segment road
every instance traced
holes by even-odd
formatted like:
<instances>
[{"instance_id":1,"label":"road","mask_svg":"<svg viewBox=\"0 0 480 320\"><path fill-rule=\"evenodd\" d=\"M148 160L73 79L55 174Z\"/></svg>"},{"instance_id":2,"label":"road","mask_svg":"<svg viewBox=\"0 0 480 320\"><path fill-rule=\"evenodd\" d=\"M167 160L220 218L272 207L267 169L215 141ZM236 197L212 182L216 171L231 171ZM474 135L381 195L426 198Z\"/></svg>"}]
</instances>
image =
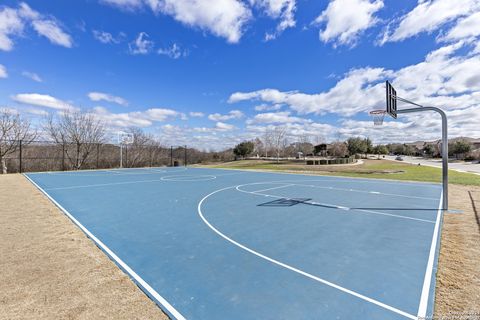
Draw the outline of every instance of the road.
<instances>
[{"instance_id":1,"label":"road","mask_svg":"<svg viewBox=\"0 0 480 320\"><path fill-rule=\"evenodd\" d=\"M449 162L449 169L454 170L461 172L467 172L476 174L480 175L480 163L476 163L466 162L459 163ZM442 159L426 159L421 157L401 156L404 160L403 162L415 164L419 164L433 167L437 167L442 168ZM385 159L391 160L395 160L396 156L385 156Z\"/></svg>"}]
</instances>

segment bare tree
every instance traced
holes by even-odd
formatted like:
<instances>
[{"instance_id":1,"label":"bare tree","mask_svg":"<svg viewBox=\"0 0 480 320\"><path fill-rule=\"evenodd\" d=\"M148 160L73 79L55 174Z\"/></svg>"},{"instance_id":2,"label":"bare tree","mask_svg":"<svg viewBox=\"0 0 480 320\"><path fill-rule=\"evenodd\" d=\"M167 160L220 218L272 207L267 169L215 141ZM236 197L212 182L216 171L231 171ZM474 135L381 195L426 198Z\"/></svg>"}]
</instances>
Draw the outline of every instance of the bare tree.
<instances>
[{"instance_id":1,"label":"bare tree","mask_svg":"<svg viewBox=\"0 0 480 320\"><path fill-rule=\"evenodd\" d=\"M264 144L259 138L255 138L254 142L253 140L254 146L254 150L253 152L257 157L261 155L264 149Z\"/></svg>"},{"instance_id":2,"label":"bare tree","mask_svg":"<svg viewBox=\"0 0 480 320\"><path fill-rule=\"evenodd\" d=\"M326 143L326 139L325 136L321 135L317 135L314 139L314 143L315 145L324 144Z\"/></svg>"},{"instance_id":3,"label":"bare tree","mask_svg":"<svg viewBox=\"0 0 480 320\"><path fill-rule=\"evenodd\" d=\"M36 130L32 129L29 121L21 117L20 114L13 112L7 109L0 109L0 157L1 173L6 174L7 172L5 157L17 151L21 142L24 145L28 145L36 138L37 134Z\"/></svg>"},{"instance_id":4,"label":"bare tree","mask_svg":"<svg viewBox=\"0 0 480 320\"><path fill-rule=\"evenodd\" d=\"M65 154L67 158L70 162L74 169L78 170L84 165L92 151L96 148L97 144L104 142L105 138L105 127L103 122L95 118L93 114L76 111L74 112L67 111L58 117L51 115L47 118L44 128L46 133L57 143L63 145Z\"/></svg>"},{"instance_id":5,"label":"bare tree","mask_svg":"<svg viewBox=\"0 0 480 320\"><path fill-rule=\"evenodd\" d=\"M302 137L301 135L297 144L298 151L303 153L304 159L305 159L307 154L313 153L314 147L310 141L309 137L305 134L302 135Z\"/></svg>"},{"instance_id":6,"label":"bare tree","mask_svg":"<svg viewBox=\"0 0 480 320\"><path fill-rule=\"evenodd\" d=\"M348 153L349 152L347 146L345 142L337 141L336 141L331 144L331 147L329 151L330 155L337 157L345 157Z\"/></svg>"},{"instance_id":7,"label":"bare tree","mask_svg":"<svg viewBox=\"0 0 480 320\"><path fill-rule=\"evenodd\" d=\"M265 157L268 157L268 153L270 148L272 147L273 137L273 133L271 129L267 128L266 129L264 134L263 141L264 151Z\"/></svg>"},{"instance_id":8,"label":"bare tree","mask_svg":"<svg viewBox=\"0 0 480 320\"><path fill-rule=\"evenodd\" d=\"M277 126L270 132L271 140L272 145L276 153L277 159L279 162L280 154L283 151L287 144L286 134L288 129L284 126Z\"/></svg>"},{"instance_id":9,"label":"bare tree","mask_svg":"<svg viewBox=\"0 0 480 320\"><path fill-rule=\"evenodd\" d=\"M144 133L142 129L134 127L130 127L127 132L132 138L132 142L127 146L128 150L128 157L127 162L128 160L127 166L135 167L143 163L143 164L148 160L149 152L148 148L149 144L153 138L149 134Z\"/></svg>"}]
</instances>

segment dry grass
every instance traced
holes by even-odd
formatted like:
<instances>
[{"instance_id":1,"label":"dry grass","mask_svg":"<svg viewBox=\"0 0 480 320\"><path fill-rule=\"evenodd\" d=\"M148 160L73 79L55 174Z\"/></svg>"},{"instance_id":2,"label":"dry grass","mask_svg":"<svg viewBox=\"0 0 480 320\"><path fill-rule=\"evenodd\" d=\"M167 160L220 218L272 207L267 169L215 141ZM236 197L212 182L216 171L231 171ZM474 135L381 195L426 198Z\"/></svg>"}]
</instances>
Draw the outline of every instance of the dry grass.
<instances>
[{"instance_id":1,"label":"dry grass","mask_svg":"<svg viewBox=\"0 0 480 320\"><path fill-rule=\"evenodd\" d=\"M480 319L480 187L451 185L449 199L451 208L463 210L463 214L445 214L443 227L437 279L435 310L436 317L448 315L459 312L477 312L477 317L467 319Z\"/></svg>"},{"instance_id":2,"label":"dry grass","mask_svg":"<svg viewBox=\"0 0 480 320\"><path fill-rule=\"evenodd\" d=\"M168 319L158 307L89 239L39 191L21 175L0 175L0 293L0 319Z\"/></svg>"}]
</instances>

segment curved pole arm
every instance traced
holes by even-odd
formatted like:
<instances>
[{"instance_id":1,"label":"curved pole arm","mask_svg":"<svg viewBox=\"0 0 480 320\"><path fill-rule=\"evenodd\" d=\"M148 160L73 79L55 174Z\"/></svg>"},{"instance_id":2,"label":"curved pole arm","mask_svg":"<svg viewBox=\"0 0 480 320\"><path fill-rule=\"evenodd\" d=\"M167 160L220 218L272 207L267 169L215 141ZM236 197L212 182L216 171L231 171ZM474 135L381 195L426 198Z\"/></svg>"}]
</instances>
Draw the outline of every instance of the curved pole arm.
<instances>
[{"instance_id":1,"label":"curved pole arm","mask_svg":"<svg viewBox=\"0 0 480 320\"><path fill-rule=\"evenodd\" d=\"M443 166L442 164L443 197L442 204L443 210L448 210L448 134L447 117L444 111L439 108L435 107L420 107L418 108L414 108L397 110L397 113L409 113L427 111L434 111L440 114L442 119L442 160Z\"/></svg>"}]
</instances>

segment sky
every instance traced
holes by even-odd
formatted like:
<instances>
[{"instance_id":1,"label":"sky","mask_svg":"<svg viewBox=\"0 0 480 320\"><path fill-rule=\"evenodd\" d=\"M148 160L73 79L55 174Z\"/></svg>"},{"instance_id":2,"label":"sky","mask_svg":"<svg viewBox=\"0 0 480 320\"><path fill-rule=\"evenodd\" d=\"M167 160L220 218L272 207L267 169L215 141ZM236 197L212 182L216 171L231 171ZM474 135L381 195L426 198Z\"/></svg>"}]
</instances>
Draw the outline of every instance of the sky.
<instances>
[{"instance_id":1,"label":"sky","mask_svg":"<svg viewBox=\"0 0 480 320\"><path fill-rule=\"evenodd\" d=\"M480 137L480 0L314 0L51 0L32 0L22 1L2 0L0 7L0 106L19 113L39 126L46 115L78 110L90 113L105 123L112 135L134 126L155 135L166 145L185 144L206 150L219 150L262 135L276 126L286 126L290 142L307 135L312 142L342 140L352 136L370 137L376 144L439 139L441 134L439 115L427 112L402 114L396 120L386 117L383 127L374 126L368 111L385 108L385 80L392 82L399 96L423 105L440 107L448 113L450 137ZM410 107L399 103L399 108Z\"/></svg>"}]
</instances>

